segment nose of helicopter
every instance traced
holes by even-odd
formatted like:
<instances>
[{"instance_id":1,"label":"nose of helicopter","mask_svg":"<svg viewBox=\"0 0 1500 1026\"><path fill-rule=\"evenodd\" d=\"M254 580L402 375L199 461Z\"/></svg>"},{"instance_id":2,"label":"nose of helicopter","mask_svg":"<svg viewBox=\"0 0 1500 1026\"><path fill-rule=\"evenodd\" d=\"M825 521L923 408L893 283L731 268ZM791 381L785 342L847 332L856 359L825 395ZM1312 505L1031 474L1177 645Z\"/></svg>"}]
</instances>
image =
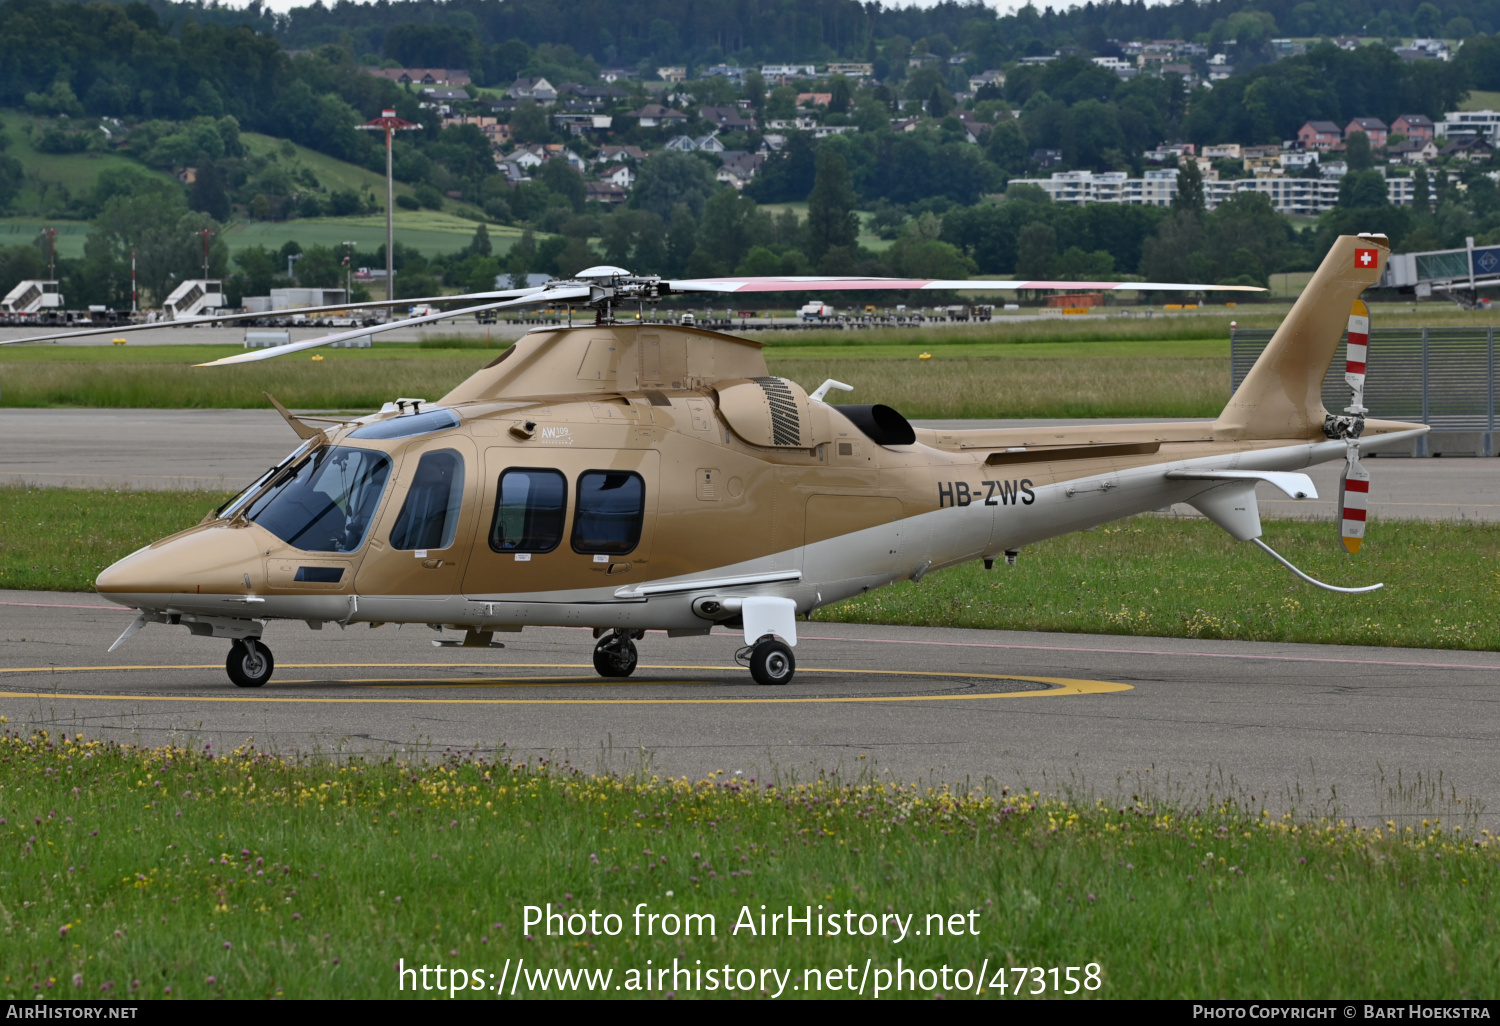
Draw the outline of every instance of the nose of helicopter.
<instances>
[{"instance_id":1,"label":"nose of helicopter","mask_svg":"<svg viewBox=\"0 0 1500 1026\"><path fill-rule=\"evenodd\" d=\"M130 606L148 605L151 597L175 594L244 594L263 579L258 541L252 529L211 526L166 539L132 553L103 570L96 579L95 589L104 599Z\"/></svg>"}]
</instances>

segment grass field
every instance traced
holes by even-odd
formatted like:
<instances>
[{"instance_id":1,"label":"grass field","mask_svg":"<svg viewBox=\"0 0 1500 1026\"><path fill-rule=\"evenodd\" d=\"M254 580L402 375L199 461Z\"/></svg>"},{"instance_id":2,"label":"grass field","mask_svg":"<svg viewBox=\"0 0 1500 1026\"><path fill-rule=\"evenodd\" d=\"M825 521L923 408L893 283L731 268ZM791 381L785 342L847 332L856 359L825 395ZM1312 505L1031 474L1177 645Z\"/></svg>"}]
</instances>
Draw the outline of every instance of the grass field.
<instances>
[{"instance_id":1,"label":"grass field","mask_svg":"<svg viewBox=\"0 0 1500 1026\"><path fill-rule=\"evenodd\" d=\"M92 190L100 172L108 168L128 166L136 170L169 179L165 172L153 171L123 155L112 153L49 154L37 152L31 144L27 129L33 120L29 115L14 109L0 109L0 119L9 142L5 152L22 163L28 179L13 204L17 209L42 211L42 194L37 185L62 186L75 198L86 195ZM60 250L63 238L59 237L60 252L69 257L82 256L81 244L76 252Z\"/></svg>"},{"instance_id":2,"label":"grass field","mask_svg":"<svg viewBox=\"0 0 1500 1026\"><path fill-rule=\"evenodd\" d=\"M1215 416L1228 396L1227 344L1204 340L1011 344L966 340L958 327L939 345L888 341L886 335L861 348L839 345L844 333L807 333L807 345L783 344L779 337L767 354L770 369L812 389L828 376L856 385L857 392L838 396L848 402L887 402L911 417L1101 416ZM321 350L322 362L299 356L239 367L200 369L191 365L226 355L220 346L0 347L0 405L8 407L80 406L85 407L260 408L267 390L294 409L373 409L397 394L439 397L489 361L472 347L437 348L435 343L383 343L366 350ZM916 360L924 350L933 353L932 361Z\"/></svg>"},{"instance_id":3,"label":"grass field","mask_svg":"<svg viewBox=\"0 0 1500 1026\"><path fill-rule=\"evenodd\" d=\"M1336 596L1301 583L1257 549L1234 541L1207 520L1142 516L1042 543L1022 551L1018 566L985 571L978 562L928 575L919 583L904 582L816 612L817 620L928 626L1490 650L1500 649L1500 626L1492 612L1500 603L1500 525L1372 521L1369 538L1358 558L1342 555L1332 522L1266 521L1266 541L1319 580L1348 585L1385 582L1386 588L1370 595ZM0 486L0 589L90 590L99 570L139 547L195 523L229 496L211 492L118 492Z\"/></svg>"},{"instance_id":4,"label":"grass field","mask_svg":"<svg viewBox=\"0 0 1500 1026\"><path fill-rule=\"evenodd\" d=\"M359 250L368 254L385 244L385 217L383 211L372 215L340 218L309 218L280 222L238 222L225 233L225 240L232 252L255 245L277 250L286 240L294 239L303 246L316 244L336 247L346 240L355 241ZM447 213L423 210L409 211L398 209L394 218L397 241L429 256L461 250L471 241L479 222ZM522 234L520 229L492 224L486 224L494 252L503 255Z\"/></svg>"},{"instance_id":5,"label":"grass field","mask_svg":"<svg viewBox=\"0 0 1500 1026\"><path fill-rule=\"evenodd\" d=\"M1500 92L1477 90L1470 90L1464 100L1460 101L1458 108L1461 111L1493 110L1500 106Z\"/></svg>"},{"instance_id":6,"label":"grass field","mask_svg":"<svg viewBox=\"0 0 1500 1026\"><path fill-rule=\"evenodd\" d=\"M0 961L6 998L423 997L584 994L615 997L842 996L863 986L866 996L1003 998L1076 990L1080 997L1473 998L1500 986L1500 945L1490 915L1500 867L1489 835L1414 817L1372 829L1265 814L1253 799L1180 808L1141 789L1131 798L944 791L828 777L807 783L748 781L730 772L695 783L584 775L568 767L433 752L427 761L284 759L245 746L223 754L202 743L143 751L62 734L0 738L0 784L6 796L0 839L11 854L0 866ZM788 907L824 925L823 935L754 935L742 925ZM441 990L418 990L425 978L396 970L441 964L448 970ZM864 925L886 922L889 936L849 936Z\"/></svg>"}]
</instances>

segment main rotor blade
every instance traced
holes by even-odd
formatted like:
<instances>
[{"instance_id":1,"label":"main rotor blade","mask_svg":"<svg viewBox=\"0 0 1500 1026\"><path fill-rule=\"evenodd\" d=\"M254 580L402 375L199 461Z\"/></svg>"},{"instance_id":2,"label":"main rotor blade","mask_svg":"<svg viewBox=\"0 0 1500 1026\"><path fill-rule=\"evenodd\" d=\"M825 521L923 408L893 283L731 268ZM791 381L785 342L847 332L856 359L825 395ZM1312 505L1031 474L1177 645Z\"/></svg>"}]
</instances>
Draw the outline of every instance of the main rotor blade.
<instances>
[{"instance_id":1,"label":"main rotor blade","mask_svg":"<svg viewBox=\"0 0 1500 1026\"><path fill-rule=\"evenodd\" d=\"M198 365L202 367L225 366L260 361L328 345L338 342L410 326L434 322L445 318L504 308L590 298L591 290L587 285L551 290L545 295L529 295L505 301L478 305L447 312L406 319L372 327L355 329L349 331L264 349L252 350Z\"/></svg>"},{"instance_id":2,"label":"main rotor blade","mask_svg":"<svg viewBox=\"0 0 1500 1026\"><path fill-rule=\"evenodd\" d=\"M250 319L315 314L343 311L388 308L404 306L517 297L545 291L544 285L532 288L395 300L370 301L328 306L284 308L262 312L192 317L138 324L120 325L41 335L0 341L0 345L57 340L79 337L176 327L217 324Z\"/></svg>"},{"instance_id":3,"label":"main rotor blade","mask_svg":"<svg viewBox=\"0 0 1500 1026\"><path fill-rule=\"evenodd\" d=\"M666 283L672 291L746 293L825 290L830 291L911 290L1070 290L1093 291L1120 290L1155 291L1224 291L1259 292L1267 290L1255 286L1136 282L1046 281L998 280L945 280L825 276L780 276L776 277L737 277L673 280Z\"/></svg>"}]
</instances>

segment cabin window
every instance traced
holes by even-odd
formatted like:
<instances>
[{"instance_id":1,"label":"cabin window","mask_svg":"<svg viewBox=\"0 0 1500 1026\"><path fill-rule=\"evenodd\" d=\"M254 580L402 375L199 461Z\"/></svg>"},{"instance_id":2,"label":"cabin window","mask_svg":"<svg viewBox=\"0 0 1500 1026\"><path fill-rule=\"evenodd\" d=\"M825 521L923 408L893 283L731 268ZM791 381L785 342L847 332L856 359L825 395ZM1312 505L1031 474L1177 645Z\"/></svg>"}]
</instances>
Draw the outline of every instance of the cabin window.
<instances>
[{"instance_id":1,"label":"cabin window","mask_svg":"<svg viewBox=\"0 0 1500 1026\"><path fill-rule=\"evenodd\" d=\"M499 480L496 510L490 534L490 547L497 552L544 552L553 550L559 543L563 532L567 498L566 479L556 470L528 468L511 468L502 473Z\"/></svg>"},{"instance_id":2,"label":"cabin window","mask_svg":"<svg viewBox=\"0 0 1500 1026\"><path fill-rule=\"evenodd\" d=\"M639 474L623 471L587 471L579 476L577 505L572 535L572 548L579 553L610 554L625 554L634 550L640 539L644 510L644 482Z\"/></svg>"},{"instance_id":3,"label":"cabin window","mask_svg":"<svg viewBox=\"0 0 1500 1026\"><path fill-rule=\"evenodd\" d=\"M426 453L421 457L410 489L390 535L390 544L396 550L447 549L453 544L459 517L464 485L464 469L462 456L455 450L445 449Z\"/></svg>"},{"instance_id":4,"label":"cabin window","mask_svg":"<svg viewBox=\"0 0 1500 1026\"><path fill-rule=\"evenodd\" d=\"M245 516L299 550L319 552L353 552L361 546L379 505L392 463L385 453L349 447L327 446L315 450L250 505Z\"/></svg>"}]
</instances>

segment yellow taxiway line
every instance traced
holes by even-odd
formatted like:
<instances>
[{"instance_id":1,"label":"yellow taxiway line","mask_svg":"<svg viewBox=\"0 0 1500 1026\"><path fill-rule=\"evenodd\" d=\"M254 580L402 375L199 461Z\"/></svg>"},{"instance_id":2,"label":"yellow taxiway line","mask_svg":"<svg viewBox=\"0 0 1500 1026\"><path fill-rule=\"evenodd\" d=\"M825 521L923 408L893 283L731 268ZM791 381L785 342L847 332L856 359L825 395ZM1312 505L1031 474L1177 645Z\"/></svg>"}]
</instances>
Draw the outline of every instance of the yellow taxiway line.
<instances>
[{"instance_id":1,"label":"yellow taxiway line","mask_svg":"<svg viewBox=\"0 0 1500 1026\"><path fill-rule=\"evenodd\" d=\"M1009 674L831 668L803 668L805 673L861 674L917 678L959 678L1002 681L1023 681L1051 685L1045 690L910 696L855 696L735 698L583 698L577 699L441 698L351 698L254 695L194 696L178 695L123 695L62 692L26 692L0 691L0 698L73 699L128 701L313 704L409 704L413 702L491 705L800 704L823 704L869 702L968 701L987 699L1101 694L1131 690L1132 686L1115 682ZM554 680L546 678L510 678L497 681L436 679L415 681L396 678L373 678L346 681L389 688L402 686L513 687L597 686L638 687L703 683L694 681ZM438 669L463 668L488 669L593 669L587 664L441 664L337 663L333 664L287 664L282 668L354 669L368 667ZM181 670L218 669L216 664L194 665L50 667L0 669L4 673L52 673L115 670ZM638 667L647 670L725 670L723 666L652 665ZM281 683L321 683L313 680Z\"/></svg>"}]
</instances>

